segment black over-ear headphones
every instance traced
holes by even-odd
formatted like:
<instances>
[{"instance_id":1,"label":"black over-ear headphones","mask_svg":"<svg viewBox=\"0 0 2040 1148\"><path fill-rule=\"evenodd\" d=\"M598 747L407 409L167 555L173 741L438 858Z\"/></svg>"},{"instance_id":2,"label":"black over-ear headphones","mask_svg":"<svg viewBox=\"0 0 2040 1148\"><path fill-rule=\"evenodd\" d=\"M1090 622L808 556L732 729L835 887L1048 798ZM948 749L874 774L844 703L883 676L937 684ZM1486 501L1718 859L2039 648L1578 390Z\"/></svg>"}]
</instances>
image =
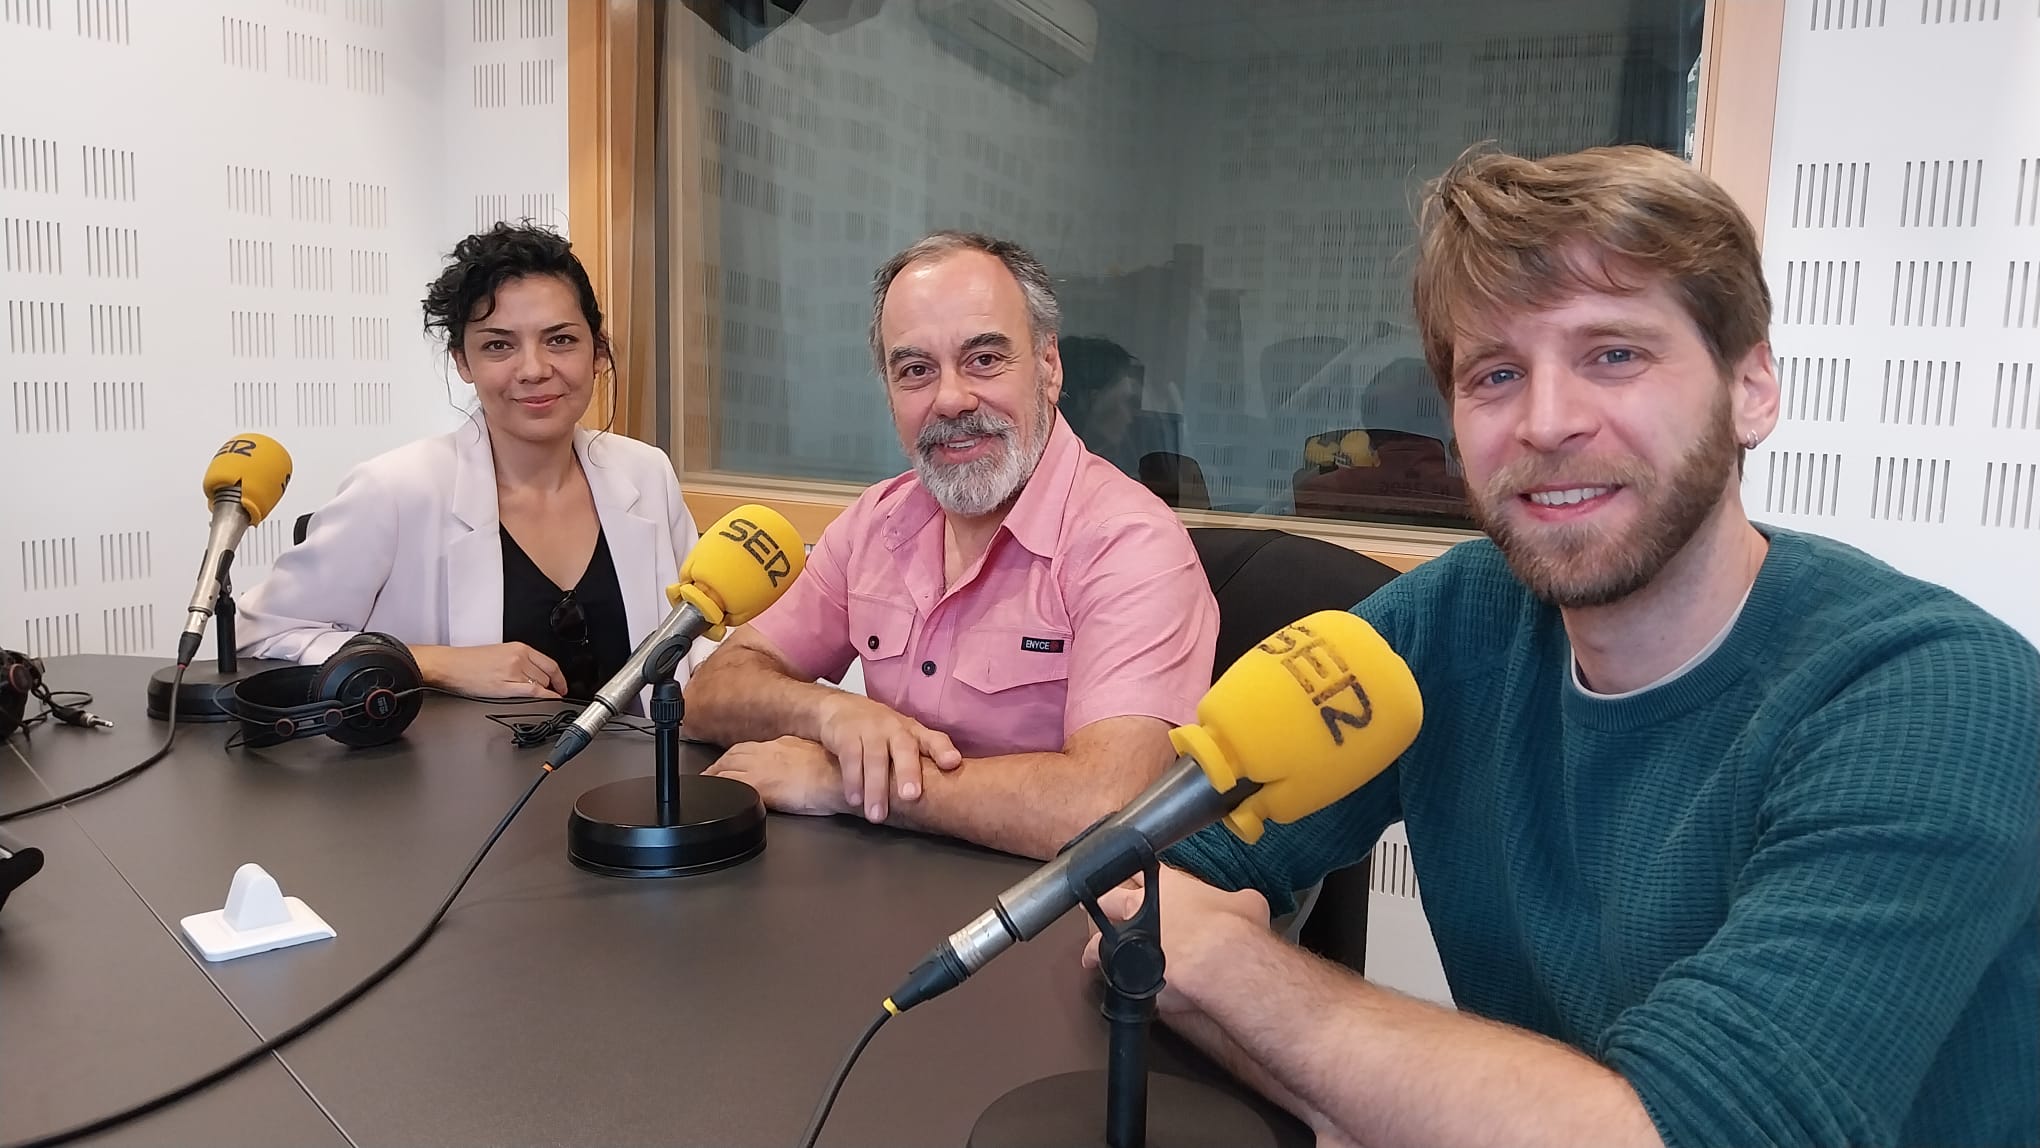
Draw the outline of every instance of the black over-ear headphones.
<instances>
[{"instance_id":1,"label":"black over-ear headphones","mask_svg":"<svg viewBox=\"0 0 2040 1148\"><path fill-rule=\"evenodd\" d=\"M257 673L235 684L233 709L240 720L244 745L259 748L321 733L349 747L362 748L384 744L398 738L419 713L423 698L423 677L409 649L396 639L382 633L364 632L353 637L320 665L288 667Z\"/></svg>"},{"instance_id":2,"label":"black over-ear headphones","mask_svg":"<svg viewBox=\"0 0 2040 1148\"><path fill-rule=\"evenodd\" d=\"M21 724L29 697L36 693L41 684L42 667L39 661L11 650L0 650L0 740L4 740Z\"/></svg>"}]
</instances>

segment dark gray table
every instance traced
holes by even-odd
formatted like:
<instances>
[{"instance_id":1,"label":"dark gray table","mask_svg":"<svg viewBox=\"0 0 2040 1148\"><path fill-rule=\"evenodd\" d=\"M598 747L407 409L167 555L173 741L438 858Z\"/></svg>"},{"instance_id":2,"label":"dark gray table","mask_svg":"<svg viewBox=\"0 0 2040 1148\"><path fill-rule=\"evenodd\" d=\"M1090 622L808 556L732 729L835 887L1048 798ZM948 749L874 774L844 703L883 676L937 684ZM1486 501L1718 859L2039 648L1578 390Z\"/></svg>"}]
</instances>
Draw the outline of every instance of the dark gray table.
<instances>
[{"instance_id":1,"label":"dark gray table","mask_svg":"<svg viewBox=\"0 0 2040 1148\"><path fill-rule=\"evenodd\" d=\"M791 1144L829 1074L883 997L930 948L1032 868L1033 862L843 819L771 818L765 854L731 870L689 878L629 882L581 872L565 857L565 819L576 797L595 784L650 772L650 738L613 732L544 784L419 956L369 996L280 1054L289 1071L354 1144ZM100 940L44 923L59 892L89 878L58 857L7 906L0 958L0 1083L47 1096L33 1115L0 1095L0 1134L13 1138L141 1097L232 1052L231 1030L204 1047L171 1025L178 991L216 991L231 1006L215 1018L267 1036L301 1020L408 941L543 758L481 715L508 709L435 697L399 744L353 752L321 737L263 750L225 749L227 726L185 726L172 755L142 777L69 809L14 823L17 836L41 846L65 833L90 835L103 885L76 896L125 904L136 941L121 996L95 999L78 987L71 1016L89 1008L95 1029L65 1034L45 978L98 982L79 969L51 972ZM960 1145L981 1111L1008 1090L1041 1076L1104 1065L1105 1035L1090 976L1078 967L1082 919L1075 913L1037 941L1014 949L965 986L887 1025L860 1060L822 1138L828 1145ZM141 689L154 662L79 656L50 662L52 688L92 690L116 731L39 730L27 754L52 789L86 784L144 756L162 727L142 716ZM337 938L213 966L188 958L176 919L222 903L234 868L255 860L335 927ZM135 1129L136 1141L254 1138L228 1092L265 1086L264 1067ZM102 1065L89 1086L28 1055L21 1036L49 1030ZM1205 1068L1167 1039L1157 1041L1156 1067L1201 1075ZM9 952L33 929L49 959L17 975ZM1303 1128L1262 1107L1288 1137L1307 1144ZM10 781L0 791L8 808L33 796ZM713 759L698 746L692 768Z\"/></svg>"},{"instance_id":2,"label":"dark gray table","mask_svg":"<svg viewBox=\"0 0 2040 1148\"><path fill-rule=\"evenodd\" d=\"M0 1140L8 1142L83 1122L185 1082L199 1069L242 1054L260 1039L169 932L176 922L162 923L78 824L59 810L8 827L48 858L42 872L12 894L0 916ZM273 1058L188 1101L90 1141L110 1145L176 1144L345 1146L348 1142L284 1066ZM0 748L0 794L10 809L48 795L13 752ZM34 751L58 740L48 731L41 731Z\"/></svg>"}]
</instances>

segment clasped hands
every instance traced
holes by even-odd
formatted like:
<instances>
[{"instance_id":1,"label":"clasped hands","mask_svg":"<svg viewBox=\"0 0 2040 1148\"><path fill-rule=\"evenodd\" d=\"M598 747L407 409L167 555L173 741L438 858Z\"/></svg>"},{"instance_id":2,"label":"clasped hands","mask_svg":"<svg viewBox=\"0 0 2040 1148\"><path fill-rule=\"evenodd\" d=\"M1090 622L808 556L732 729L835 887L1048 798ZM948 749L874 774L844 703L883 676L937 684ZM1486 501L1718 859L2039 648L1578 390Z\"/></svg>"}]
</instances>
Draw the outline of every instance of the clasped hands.
<instances>
[{"instance_id":1,"label":"clasped hands","mask_svg":"<svg viewBox=\"0 0 2040 1148\"><path fill-rule=\"evenodd\" d=\"M926 764L948 772L961 766L964 759L947 736L870 699L846 692L823 703L817 726L819 741L796 736L732 745L706 773L741 780L756 789L769 807L782 812L811 815L861 814L874 824L886 821L893 802L911 803L921 798Z\"/></svg>"}]
</instances>

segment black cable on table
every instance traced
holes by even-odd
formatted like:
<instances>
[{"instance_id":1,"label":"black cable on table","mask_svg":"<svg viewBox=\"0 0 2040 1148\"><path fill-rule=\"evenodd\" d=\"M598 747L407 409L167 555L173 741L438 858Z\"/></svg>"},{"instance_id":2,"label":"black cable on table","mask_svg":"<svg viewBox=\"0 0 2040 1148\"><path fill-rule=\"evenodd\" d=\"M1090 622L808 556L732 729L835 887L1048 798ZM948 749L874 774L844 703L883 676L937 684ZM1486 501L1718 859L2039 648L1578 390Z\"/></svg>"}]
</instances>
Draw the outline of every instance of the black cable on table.
<instances>
[{"instance_id":1,"label":"black cable on table","mask_svg":"<svg viewBox=\"0 0 2040 1148\"><path fill-rule=\"evenodd\" d=\"M3 1148L47 1148L115 1128L211 1087L297 1040L366 994L417 953L428 940L480 864L553 769L548 762L496 826L431 917L406 946L346 992L290 1028L270 1038L231 1061L187 1083L115 1113L74 1127L8 1145Z\"/></svg>"},{"instance_id":2,"label":"black cable on table","mask_svg":"<svg viewBox=\"0 0 2040 1148\"><path fill-rule=\"evenodd\" d=\"M186 666L179 663L174 670L167 715L167 728L164 740L156 750L137 764L103 780L65 794L0 814L1 824L85 799L112 788L140 774L166 757L173 746L177 730L177 697ZM43 716L57 710L45 692L43 696L47 708Z\"/></svg>"},{"instance_id":3,"label":"black cable on table","mask_svg":"<svg viewBox=\"0 0 2040 1148\"><path fill-rule=\"evenodd\" d=\"M50 690L40 685L32 694L44 705L39 711L22 719L16 727L25 734L53 718L71 725L85 727L110 724L83 709L94 702L94 695L87 691L65 690Z\"/></svg>"},{"instance_id":4,"label":"black cable on table","mask_svg":"<svg viewBox=\"0 0 2040 1148\"><path fill-rule=\"evenodd\" d=\"M878 1014L859 1037L829 1083L799 1143L798 1148L814 1148L821 1130L854 1064L880 1028L895 1014L889 1006Z\"/></svg>"},{"instance_id":5,"label":"black cable on table","mask_svg":"<svg viewBox=\"0 0 2040 1148\"><path fill-rule=\"evenodd\" d=\"M489 713L484 715L487 720L510 731L513 748L529 748L553 744L561 733L580 717L579 710L560 710L548 716L535 719L528 715L519 713ZM619 728L650 735L656 731L649 725L619 717L611 717L604 728Z\"/></svg>"}]
</instances>

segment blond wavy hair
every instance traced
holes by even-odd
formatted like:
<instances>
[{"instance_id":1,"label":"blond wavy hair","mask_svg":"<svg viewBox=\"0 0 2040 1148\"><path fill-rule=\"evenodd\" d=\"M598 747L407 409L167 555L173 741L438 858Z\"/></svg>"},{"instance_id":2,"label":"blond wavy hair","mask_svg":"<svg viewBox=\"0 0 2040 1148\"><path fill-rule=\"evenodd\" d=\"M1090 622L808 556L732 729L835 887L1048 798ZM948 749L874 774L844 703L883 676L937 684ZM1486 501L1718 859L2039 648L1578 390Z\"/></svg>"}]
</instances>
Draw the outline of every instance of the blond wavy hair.
<instances>
[{"instance_id":1,"label":"blond wavy hair","mask_svg":"<svg viewBox=\"0 0 2040 1148\"><path fill-rule=\"evenodd\" d=\"M1723 187L1672 154L1641 146L1603 147L1533 160L1475 146L1425 187L1421 207L1413 299L1428 365L1448 405L1453 397L1454 346L1461 332L1489 330L1496 316L1527 307L1541 310L1586 292L1632 293L1662 279L1694 321L1724 376L1755 345L1767 341L1771 306L1755 230Z\"/></svg>"}]
</instances>

